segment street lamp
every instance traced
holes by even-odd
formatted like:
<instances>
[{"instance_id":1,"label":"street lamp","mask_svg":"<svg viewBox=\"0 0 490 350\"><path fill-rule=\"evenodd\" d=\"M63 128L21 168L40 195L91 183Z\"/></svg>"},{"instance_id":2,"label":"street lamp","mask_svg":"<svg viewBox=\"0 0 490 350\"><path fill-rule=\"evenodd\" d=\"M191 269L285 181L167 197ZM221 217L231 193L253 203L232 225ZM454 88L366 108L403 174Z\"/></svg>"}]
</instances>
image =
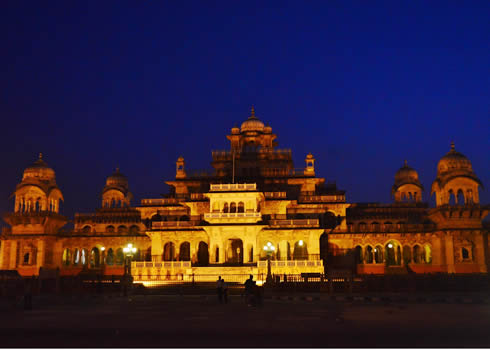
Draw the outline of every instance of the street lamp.
<instances>
[{"instance_id":1,"label":"street lamp","mask_svg":"<svg viewBox=\"0 0 490 350\"><path fill-rule=\"evenodd\" d=\"M271 256L275 250L275 248L272 244L271 242L268 242L263 248L266 253L267 259L267 274L266 283L271 283L272 281L271 268L271 264L270 259L271 261Z\"/></svg>"},{"instance_id":2,"label":"street lamp","mask_svg":"<svg viewBox=\"0 0 490 350\"><path fill-rule=\"evenodd\" d=\"M126 247L123 248L123 252L125 256L125 260L124 277L123 275L124 281L124 296L127 296L127 289L128 285L132 283L131 268L131 260L132 256L136 253L137 249L138 248L134 247L130 242Z\"/></svg>"}]
</instances>

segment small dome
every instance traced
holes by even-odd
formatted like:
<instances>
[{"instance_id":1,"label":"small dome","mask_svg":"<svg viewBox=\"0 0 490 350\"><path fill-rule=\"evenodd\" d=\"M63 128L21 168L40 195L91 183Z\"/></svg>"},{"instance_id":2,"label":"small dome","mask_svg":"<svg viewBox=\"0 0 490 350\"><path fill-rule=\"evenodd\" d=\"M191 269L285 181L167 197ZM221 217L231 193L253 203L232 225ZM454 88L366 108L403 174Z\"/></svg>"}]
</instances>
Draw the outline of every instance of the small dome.
<instances>
[{"instance_id":1,"label":"small dome","mask_svg":"<svg viewBox=\"0 0 490 350\"><path fill-rule=\"evenodd\" d=\"M396 192L396 189L403 185L408 184L413 184L421 188L422 188L422 186L419 180L418 174L416 170L408 166L406 159L405 162L404 166L399 169L395 174L395 180L394 189Z\"/></svg>"},{"instance_id":2,"label":"small dome","mask_svg":"<svg viewBox=\"0 0 490 350\"><path fill-rule=\"evenodd\" d=\"M252 107L250 116L247 120L242 123L240 130L242 132L253 131L258 132L256 131L263 132L264 130L264 123L258 119L255 115L255 112L253 107Z\"/></svg>"},{"instance_id":3,"label":"small dome","mask_svg":"<svg viewBox=\"0 0 490 350\"><path fill-rule=\"evenodd\" d=\"M121 173L120 172L118 167L115 172L110 176L107 178L106 182L106 186L120 186L126 188L128 187L128 180L126 176Z\"/></svg>"},{"instance_id":4,"label":"small dome","mask_svg":"<svg viewBox=\"0 0 490 350\"><path fill-rule=\"evenodd\" d=\"M24 170L23 179L28 178L38 178L41 180L53 180L55 177L55 173L53 169L49 167L47 163L42 159L42 153L39 154L39 159L37 160L31 165Z\"/></svg>"},{"instance_id":5,"label":"small dome","mask_svg":"<svg viewBox=\"0 0 490 350\"><path fill-rule=\"evenodd\" d=\"M449 172L460 171L471 173L473 172L471 163L469 159L461 153L456 151L455 148L454 141L451 144L451 149L446 155L442 157L438 163L437 168L437 174L438 176L445 173Z\"/></svg>"}]
</instances>

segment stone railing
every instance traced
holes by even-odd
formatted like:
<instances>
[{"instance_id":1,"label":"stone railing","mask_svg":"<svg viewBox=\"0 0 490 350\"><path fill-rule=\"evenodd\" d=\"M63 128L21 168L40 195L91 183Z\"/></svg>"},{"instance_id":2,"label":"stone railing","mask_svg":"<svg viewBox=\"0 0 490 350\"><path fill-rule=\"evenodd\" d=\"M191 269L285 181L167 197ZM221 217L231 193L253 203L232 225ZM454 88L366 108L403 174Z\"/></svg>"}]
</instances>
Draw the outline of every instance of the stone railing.
<instances>
[{"instance_id":1,"label":"stone railing","mask_svg":"<svg viewBox=\"0 0 490 350\"><path fill-rule=\"evenodd\" d=\"M152 229L157 229L178 228L184 228L193 227L199 224L199 221L191 220L193 221L158 221L152 222Z\"/></svg>"},{"instance_id":2,"label":"stone railing","mask_svg":"<svg viewBox=\"0 0 490 350\"><path fill-rule=\"evenodd\" d=\"M292 267L314 267L323 266L323 261L321 260L272 260L270 261L271 265L271 268L278 268L285 267L283 268ZM257 267L262 268L266 268L267 266L267 260L263 260L265 261L258 261L257 263Z\"/></svg>"},{"instance_id":3,"label":"stone railing","mask_svg":"<svg viewBox=\"0 0 490 350\"><path fill-rule=\"evenodd\" d=\"M142 199L141 202L142 205L163 205L174 204L178 204L178 200L175 198L158 198L156 199Z\"/></svg>"},{"instance_id":4,"label":"stone railing","mask_svg":"<svg viewBox=\"0 0 490 350\"><path fill-rule=\"evenodd\" d=\"M269 221L269 225L272 226L287 227L287 226L308 227L318 227L319 225L319 220L317 219L291 219L281 220L273 219Z\"/></svg>"},{"instance_id":5,"label":"stone railing","mask_svg":"<svg viewBox=\"0 0 490 350\"><path fill-rule=\"evenodd\" d=\"M136 269L147 268L191 268L191 262L189 261L164 261L162 262L132 262L132 268L138 268Z\"/></svg>"},{"instance_id":6,"label":"stone railing","mask_svg":"<svg viewBox=\"0 0 490 350\"><path fill-rule=\"evenodd\" d=\"M280 198L286 198L286 192L284 191L280 192L264 192L264 194L265 198L269 199Z\"/></svg>"},{"instance_id":7,"label":"stone railing","mask_svg":"<svg viewBox=\"0 0 490 350\"><path fill-rule=\"evenodd\" d=\"M204 218L205 220L210 219L231 218L261 218L261 213L257 212L253 212L249 213L206 213L204 214Z\"/></svg>"},{"instance_id":8,"label":"stone railing","mask_svg":"<svg viewBox=\"0 0 490 350\"><path fill-rule=\"evenodd\" d=\"M255 191L256 189L256 183L253 183L249 184L245 183L241 184L237 183L238 184L211 184L210 187L210 191Z\"/></svg>"},{"instance_id":9,"label":"stone railing","mask_svg":"<svg viewBox=\"0 0 490 350\"><path fill-rule=\"evenodd\" d=\"M298 200L298 202L345 202L345 196L343 195L301 195Z\"/></svg>"}]
</instances>

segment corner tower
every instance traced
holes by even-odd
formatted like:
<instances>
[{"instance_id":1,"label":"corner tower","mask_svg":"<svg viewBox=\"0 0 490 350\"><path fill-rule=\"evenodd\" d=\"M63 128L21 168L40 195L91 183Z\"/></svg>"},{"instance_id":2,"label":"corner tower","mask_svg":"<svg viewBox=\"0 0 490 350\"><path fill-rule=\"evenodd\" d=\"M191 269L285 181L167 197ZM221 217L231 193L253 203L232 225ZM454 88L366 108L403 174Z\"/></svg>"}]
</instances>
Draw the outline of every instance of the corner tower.
<instances>
[{"instance_id":1,"label":"corner tower","mask_svg":"<svg viewBox=\"0 0 490 350\"><path fill-rule=\"evenodd\" d=\"M456 205L479 204L479 197L478 186L484 186L473 171L471 161L465 156L455 150L454 142L452 142L450 151L444 156L440 160L437 167L437 176L432 185L431 194L436 193L436 206L447 205Z\"/></svg>"},{"instance_id":2,"label":"corner tower","mask_svg":"<svg viewBox=\"0 0 490 350\"><path fill-rule=\"evenodd\" d=\"M395 180L394 184L392 188L392 195L396 202L422 202L422 195L423 187L419 180L418 174L416 170L408 166L406 159L404 165L397 171L395 175Z\"/></svg>"},{"instance_id":3,"label":"corner tower","mask_svg":"<svg viewBox=\"0 0 490 350\"><path fill-rule=\"evenodd\" d=\"M12 226L12 233L33 234L40 234L55 233L68 221L63 216L59 215L59 203L64 200L62 193L56 183L55 173L42 158L41 153L38 160L24 170L22 181L17 185L13 196L15 196L14 212L5 214L4 220Z\"/></svg>"},{"instance_id":4,"label":"corner tower","mask_svg":"<svg viewBox=\"0 0 490 350\"><path fill-rule=\"evenodd\" d=\"M102 194L102 207L108 208L123 207L129 207L133 195L129 191L128 178L120 172L118 167L115 172L110 176L106 179L106 184L103 189Z\"/></svg>"}]
</instances>

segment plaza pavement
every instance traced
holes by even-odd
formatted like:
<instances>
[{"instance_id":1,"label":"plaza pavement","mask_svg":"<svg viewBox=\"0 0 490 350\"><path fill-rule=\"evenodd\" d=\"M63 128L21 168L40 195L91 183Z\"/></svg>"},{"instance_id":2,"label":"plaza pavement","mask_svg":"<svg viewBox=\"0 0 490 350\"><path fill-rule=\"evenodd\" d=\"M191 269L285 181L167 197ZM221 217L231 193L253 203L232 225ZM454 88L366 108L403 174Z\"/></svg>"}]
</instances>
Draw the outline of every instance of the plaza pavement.
<instances>
[{"instance_id":1,"label":"plaza pavement","mask_svg":"<svg viewBox=\"0 0 490 350\"><path fill-rule=\"evenodd\" d=\"M216 297L209 295L177 296L135 295L128 297L101 295L73 296L38 296L33 298L33 310L24 312L22 299L16 303L1 300L0 338L3 347L275 347L490 347L490 306L481 297L479 303L449 303L441 301L408 301L403 302L385 299L367 301L354 298L321 298L305 295L275 297L269 296L265 299L263 307L248 307L240 296L232 295L228 305L219 305Z\"/></svg>"}]
</instances>

